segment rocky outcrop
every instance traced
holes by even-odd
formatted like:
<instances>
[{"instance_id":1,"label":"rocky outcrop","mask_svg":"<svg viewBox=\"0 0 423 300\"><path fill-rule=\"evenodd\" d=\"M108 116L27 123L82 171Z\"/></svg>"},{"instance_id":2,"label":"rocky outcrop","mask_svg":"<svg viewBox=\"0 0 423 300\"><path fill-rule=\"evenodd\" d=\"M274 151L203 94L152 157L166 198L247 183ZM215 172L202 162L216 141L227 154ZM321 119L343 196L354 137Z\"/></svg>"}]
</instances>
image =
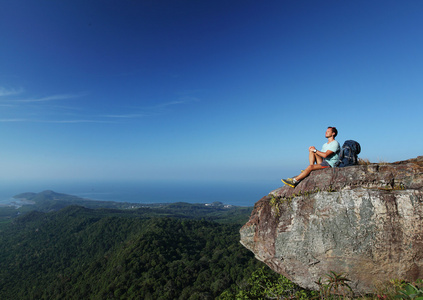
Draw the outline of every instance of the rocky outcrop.
<instances>
[{"instance_id":1,"label":"rocky outcrop","mask_svg":"<svg viewBox=\"0 0 423 300\"><path fill-rule=\"evenodd\" d=\"M423 156L410 160L387 164L374 164L328 169L313 172L294 189L286 186L276 189L256 203L250 219L241 229L241 243L275 271L287 277L304 288L318 289L316 282L331 271L344 274L351 280L350 284L355 293L367 293L373 291L376 284L392 279L403 279L412 281L423 276Z\"/></svg>"}]
</instances>

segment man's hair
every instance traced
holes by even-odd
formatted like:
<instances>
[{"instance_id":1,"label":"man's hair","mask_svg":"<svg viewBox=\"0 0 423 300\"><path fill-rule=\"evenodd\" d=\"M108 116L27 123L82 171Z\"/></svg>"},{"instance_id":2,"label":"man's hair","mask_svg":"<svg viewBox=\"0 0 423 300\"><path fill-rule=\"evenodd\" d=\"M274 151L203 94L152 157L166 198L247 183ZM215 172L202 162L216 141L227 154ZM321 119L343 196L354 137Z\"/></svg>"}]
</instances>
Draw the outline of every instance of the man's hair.
<instances>
[{"instance_id":1,"label":"man's hair","mask_svg":"<svg viewBox=\"0 0 423 300\"><path fill-rule=\"evenodd\" d=\"M334 133L334 137L336 137L338 133L337 129L335 128L337 127L333 127L329 126L328 128L331 128L333 133Z\"/></svg>"}]
</instances>

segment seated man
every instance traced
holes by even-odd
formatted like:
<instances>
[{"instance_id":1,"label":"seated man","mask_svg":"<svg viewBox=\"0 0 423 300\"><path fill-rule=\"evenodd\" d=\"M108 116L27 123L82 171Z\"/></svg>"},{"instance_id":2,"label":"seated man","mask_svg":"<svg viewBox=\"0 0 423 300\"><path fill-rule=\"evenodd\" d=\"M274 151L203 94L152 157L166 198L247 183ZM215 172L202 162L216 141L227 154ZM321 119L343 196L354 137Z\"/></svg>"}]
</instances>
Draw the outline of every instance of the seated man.
<instances>
[{"instance_id":1,"label":"seated man","mask_svg":"<svg viewBox=\"0 0 423 300\"><path fill-rule=\"evenodd\" d=\"M309 175L312 171L330 167L333 167L337 161L339 157L340 147L339 143L335 139L338 130L334 127L329 127L326 131L325 136L328 140L328 142L324 144L321 151L316 150L314 146L309 147L309 159L310 165L297 176L293 178L283 179L281 181L289 186L294 187L303 179Z\"/></svg>"}]
</instances>

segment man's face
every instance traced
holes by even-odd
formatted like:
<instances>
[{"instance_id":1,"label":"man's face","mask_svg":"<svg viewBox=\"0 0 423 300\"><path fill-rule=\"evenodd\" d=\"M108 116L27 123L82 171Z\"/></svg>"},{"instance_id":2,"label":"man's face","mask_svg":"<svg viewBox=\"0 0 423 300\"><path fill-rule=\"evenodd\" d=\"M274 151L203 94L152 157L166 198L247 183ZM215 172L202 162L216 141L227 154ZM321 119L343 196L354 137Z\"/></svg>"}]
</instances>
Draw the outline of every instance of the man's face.
<instances>
[{"instance_id":1,"label":"man's face","mask_svg":"<svg viewBox=\"0 0 423 300\"><path fill-rule=\"evenodd\" d=\"M325 137L328 138L332 137L333 133L332 128L329 128L326 130Z\"/></svg>"}]
</instances>

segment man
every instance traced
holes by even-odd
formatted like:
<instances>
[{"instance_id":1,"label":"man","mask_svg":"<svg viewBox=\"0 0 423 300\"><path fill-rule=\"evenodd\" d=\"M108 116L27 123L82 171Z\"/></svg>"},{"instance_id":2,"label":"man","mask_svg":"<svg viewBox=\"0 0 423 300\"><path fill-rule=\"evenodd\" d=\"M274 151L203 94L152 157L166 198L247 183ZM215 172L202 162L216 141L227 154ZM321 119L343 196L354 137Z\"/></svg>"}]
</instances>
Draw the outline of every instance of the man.
<instances>
[{"instance_id":1,"label":"man","mask_svg":"<svg viewBox=\"0 0 423 300\"><path fill-rule=\"evenodd\" d=\"M323 146L321 151L319 151L313 146L309 147L309 161L310 165L297 176L293 178L283 179L281 181L291 187L295 187L300 181L309 175L312 171L326 168L335 166L334 165L337 161L339 157L340 147L339 143L335 139L338 130L334 127L328 127L326 131L325 136L328 140Z\"/></svg>"}]
</instances>

